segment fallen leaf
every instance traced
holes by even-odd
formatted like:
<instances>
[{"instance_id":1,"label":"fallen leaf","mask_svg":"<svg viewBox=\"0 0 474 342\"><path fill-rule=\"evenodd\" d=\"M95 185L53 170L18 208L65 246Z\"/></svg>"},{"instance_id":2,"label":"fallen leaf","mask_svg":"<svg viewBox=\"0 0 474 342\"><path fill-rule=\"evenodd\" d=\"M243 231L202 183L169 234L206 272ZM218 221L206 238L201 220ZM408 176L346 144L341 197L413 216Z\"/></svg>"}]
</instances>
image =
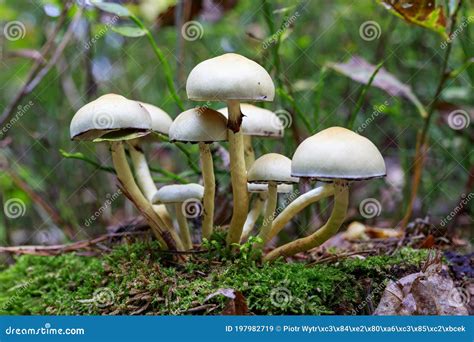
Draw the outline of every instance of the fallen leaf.
<instances>
[{"instance_id":1,"label":"fallen leaf","mask_svg":"<svg viewBox=\"0 0 474 342\"><path fill-rule=\"evenodd\" d=\"M445 39L449 38L446 30L446 20L443 6L437 6L435 0L379 0L380 3L392 13L409 23L429 29L440 34Z\"/></svg>"},{"instance_id":2,"label":"fallen leaf","mask_svg":"<svg viewBox=\"0 0 474 342\"><path fill-rule=\"evenodd\" d=\"M383 90L392 96L404 97L411 101L416 107L422 117L426 117L427 114L425 109L417 97L413 92L410 86L403 83L383 68L380 68L371 85ZM357 56L354 56L345 63L328 63L327 65L334 70L352 79L353 80L363 84L368 84L371 77L376 69L376 66L369 63L361 57Z\"/></svg>"},{"instance_id":3,"label":"fallen leaf","mask_svg":"<svg viewBox=\"0 0 474 342\"><path fill-rule=\"evenodd\" d=\"M247 315L248 313L248 308L245 297L244 297L242 293L238 291L235 291L235 298L228 301L223 311L222 310L222 315Z\"/></svg>"}]
</instances>

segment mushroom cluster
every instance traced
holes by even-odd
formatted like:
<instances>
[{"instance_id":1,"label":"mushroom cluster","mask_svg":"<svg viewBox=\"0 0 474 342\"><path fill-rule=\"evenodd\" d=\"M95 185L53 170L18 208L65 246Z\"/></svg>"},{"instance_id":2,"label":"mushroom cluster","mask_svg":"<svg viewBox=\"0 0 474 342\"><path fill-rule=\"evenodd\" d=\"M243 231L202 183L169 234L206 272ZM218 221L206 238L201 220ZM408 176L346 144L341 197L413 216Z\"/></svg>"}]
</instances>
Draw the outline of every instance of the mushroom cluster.
<instances>
[{"instance_id":1,"label":"mushroom cluster","mask_svg":"<svg viewBox=\"0 0 474 342\"><path fill-rule=\"evenodd\" d=\"M230 165L229 169L233 195L232 216L227 232L227 245L244 242L253 232L263 215L254 247L261 249L271 240L304 208L324 198L332 196L334 200L332 212L326 224L310 235L277 247L263 257L268 261L292 255L318 246L336 233L344 221L349 201L349 187L352 182L385 176L385 163L378 149L367 139L343 127L332 127L319 132L303 141L297 148L292 159L278 153L267 153L256 159L251 137L282 138L284 129L276 113L244 102L273 101L275 88L268 72L257 63L238 54L229 53L201 62L189 74L186 85L187 96L192 101L207 101L205 106L192 108L181 113L174 120L165 112L156 106L131 100L116 94L104 95L82 107L73 117L70 127L71 138L78 141L109 142L119 186L146 219L162 248L183 251L194 248L184 207L191 200L202 205L202 238L211 240L214 227L214 214L216 185L211 144L228 142ZM143 148L148 143L163 141L161 136L168 136L170 144L176 142L198 144L201 164L202 184L169 184L158 188L153 180ZM277 212L278 193L290 193L301 178L325 183L299 196ZM227 106L216 111L208 107L208 103L225 102ZM131 169L127 156L127 149L131 160ZM254 197L249 211L252 193Z\"/></svg>"}]
</instances>

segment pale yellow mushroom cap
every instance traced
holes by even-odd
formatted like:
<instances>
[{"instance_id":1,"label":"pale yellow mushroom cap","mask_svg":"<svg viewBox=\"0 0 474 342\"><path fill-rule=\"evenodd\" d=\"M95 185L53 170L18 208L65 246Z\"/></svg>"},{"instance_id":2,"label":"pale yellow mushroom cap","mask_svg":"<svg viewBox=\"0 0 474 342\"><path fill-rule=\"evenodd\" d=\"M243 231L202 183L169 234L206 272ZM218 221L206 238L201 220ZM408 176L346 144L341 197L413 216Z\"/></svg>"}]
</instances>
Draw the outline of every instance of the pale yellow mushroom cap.
<instances>
[{"instance_id":1,"label":"pale yellow mushroom cap","mask_svg":"<svg viewBox=\"0 0 474 342\"><path fill-rule=\"evenodd\" d=\"M271 182L282 183L298 183L298 178L291 176L291 160L285 156L275 153L270 153L261 156L254 162L248 173L248 182L253 183L267 183Z\"/></svg>"},{"instance_id":2,"label":"pale yellow mushroom cap","mask_svg":"<svg viewBox=\"0 0 474 342\"><path fill-rule=\"evenodd\" d=\"M160 188L155 194L152 199L152 203L162 203L167 204L176 203L180 203L190 199L197 200L202 200L204 192L204 187L201 185L193 183L189 184L183 184L167 185Z\"/></svg>"},{"instance_id":3,"label":"pale yellow mushroom cap","mask_svg":"<svg viewBox=\"0 0 474 342\"><path fill-rule=\"evenodd\" d=\"M192 142L208 142L223 141L227 140L227 120L222 114L212 109L205 107L195 107L197 108L190 109L178 115L170 126L169 133L169 141Z\"/></svg>"},{"instance_id":4,"label":"pale yellow mushroom cap","mask_svg":"<svg viewBox=\"0 0 474 342\"><path fill-rule=\"evenodd\" d=\"M173 121L171 117L163 110L160 108L151 104L140 102L143 106L149 113L151 117L152 125L152 131L160 133L167 135L169 134L169 129Z\"/></svg>"},{"instance_id":5,"label":"pale yellow mushroom cap","mask_svg":"<svg viewBox=\"0 0 474 342\"><path fill-rule=\"evenodd\" d=\"M283 137L284 127L278 116L272 111L249 104L241 103L240 106L243 116L241 128L244 135L267 137ZM221 113L228 119L228 108L225 107L218 110Z\"/></svg>"},{"instance_id":6,"label":"pale yellow mushroom cap","mask_svg":"<svg viewBox=\"0 0 474 342\"><path fill-rule=\"evenodd\" d=\"M269 192L268 191L268 184L247 183L248 192L255 193ZM289 193L293 191L293 185L291 184L278 184L277 187L277 192L280 193Z\"/></svg>"},{"instance_id":7,"label":"pale yellow mushroom cap","mask_svg":"<svg viewBox=\"0 0 474 342\"><path fill-rule=\"evenodd\" d=\"M250 101L273 101L275 89L272 79L266 70L257 63L243 56L233 53L229 53L217 57L206 60L198 64L190 73L187 80L186 87L187 95L189 99L199 101L225 101L229 100Z\"/></svg>"},{"instance_id":8,"label":"pale yellow mushroom cap","mask_svg":"<svg viewBox=\"0 0 474 342\"><path fill-rule=\"evenodd\" d=\"M385 176L386 172L384 160L376 146L368 139L345 128L339 127L331 127L320 132L304 140L298 147L293 155L291 171L292 176L313 178L323 180L341 179L344 180L359 180Z\"/></svg>"},{"instance_id":9,"label":"pale yellow mushroom cap","mask_svg":"<svg viewBox=\"0 0 474 342\"><path fill-rule=\"evenodd\" d=\"M73 140L125 140L147 135L150 131L152 123L150 115L146 109L139 103L128 99L120 95L114 94L106 94L87 104L80 108L71 120L70 129L70 135Z\"/></svg>"}]
</instances>

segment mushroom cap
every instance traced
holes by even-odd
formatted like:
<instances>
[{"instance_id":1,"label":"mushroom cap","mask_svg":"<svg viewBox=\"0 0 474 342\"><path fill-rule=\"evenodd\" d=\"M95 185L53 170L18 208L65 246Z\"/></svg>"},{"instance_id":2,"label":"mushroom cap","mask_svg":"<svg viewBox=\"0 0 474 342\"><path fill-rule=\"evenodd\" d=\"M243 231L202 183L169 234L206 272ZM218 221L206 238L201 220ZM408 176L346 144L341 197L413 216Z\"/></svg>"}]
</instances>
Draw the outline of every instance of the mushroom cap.
<instances>
[{"instance_id":1,"label":"mushroom cap","mask_svg":"<svg viewBox=\"0 0 474 342\"><path fill-rule=\"evenodd\" d=\"M225 101L229 100L250 101L273 101L275 89L272 79L266 70L257 63L241 55L232 53L228 53L223 55L203 61L193 68L187 79L186 88L188 98L192 100L201 101Z\"/></svg>"},{"instance_id":2,"label":"mushroom cap","mask_svg":"<svg viewBox=\"0 0 474 342\"><path fill-rule=\"evenodd\" d=\"M247 183L248 192L254 193L257 193L268 192L268 184ZM277 187L277 192L280 193L289 193L293 191L293 185L291 184L278 184Z\"/></svg>"},{"instance_id":3,"label":"mushroom cap","mask_svg":"<svg viewBox=\"0 0 474 342\"><path fill-rule=\"evenodd\" d=\"M70 133L71 139L76 140L96 141L103 140L126 140L135 138L149 134L152 126L152 121L149 113L140 103L128 99L120 95L114 94L106 94L87 104L80 108L75 114L70 123Z\"/></svg>"},{"instance_id":4,"label":"mushroom cap","mask_svg":"<svg viewBox=\"0 0 474 342\"><path fill-rule=\"evenodd\" d=\"M181 184L167 185L160 188L154 195L152 199L152 203L180 203L190 199L200 200L203 198L204 190L204 186L194 183L188 184Z\"/></svg>"},{"instance_id":5,"label":"mushroom cap","mask_svg":"<svg viewBox=\"0 0 474 342\"><path fill-rule=\"evenodd\" d=\"M381 154L375 145L368 139L345 128L339 127L331 127L320 132L304 140L297 148L293 156L291 170L293 176L318 179L327 181L335 179L350 180L360 180L378 177L382 177L386 175L386 170L384 160Z\"/></svg>"},{"instance_id":6,"label":"mushroom cap","mask_svg":"<svg viewBox=\"0 0 474 342\"><path fill-rule=\"evenodd\" d=\"M208 142L223 141L227 140L227 120L222 114L212 109L205 107L196 107L183 112L177 116L171 125L169 131L169 141L192 142Z\"/></svg>"},{"instance_id":7,"label":"mushroom cap","mask_svg":"<svg viewBox=\"0 0 474 342\"><path fill-rule=\"evenodd\" d=\"M152 131L167 135L169 134L169 129L173 121L171 117L165 111L158 107L151 104L140 102L143 106L149 113L151 117L151 121Z\"/></svg>"},{"instance_id":8,"label":"mushroom cap","mask_svg":"<svg viewBox=\"0 0 474 342\"><path fill-rule=\"evenodd\" d=\"M263 155L256 160L248 172L247 178L249 183L258 183L263 184L271 182L282 183L297 183L299 179L291 176L291 161L288 157L275 153L270 153Z\"/></svg>"},{"instance_id":9,"label":"mushroom cap","mask_svg":"<svg viewBox=\"0 0 474 342\"><path fill-rule=\"evenodd\" d=\"M241 111L244 116L242 122L241 128L244 135L267 137L283 137L284 127L278 116L272 111L249 104L241 103L240 105ZM228 108L225 107L218 110L221 113L228 119Z\"/></svg>"}]
</instances>

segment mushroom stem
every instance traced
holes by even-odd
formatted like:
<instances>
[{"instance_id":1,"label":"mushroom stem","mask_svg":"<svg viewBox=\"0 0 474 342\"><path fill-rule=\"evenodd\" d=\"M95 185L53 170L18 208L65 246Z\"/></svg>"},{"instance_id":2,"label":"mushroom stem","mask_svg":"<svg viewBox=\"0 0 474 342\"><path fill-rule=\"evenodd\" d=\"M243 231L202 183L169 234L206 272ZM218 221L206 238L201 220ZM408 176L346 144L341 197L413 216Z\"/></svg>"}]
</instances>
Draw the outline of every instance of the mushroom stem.
<instances>
[{"instance_id":1,"label":"mushroom stem","mask_svg":"<svg viewBox=\"0 0 474 342\"><path fill-rule=\"evenodd\" d=\"M315 232L307 237L301 238L286 244L275 249L269 253L264 257L264 261L271 261L283 256L291 256L297 253L309 250L320 245L326 241L336 233L344 221L347 211L349 199L349 192L347 184L339 183L335 183L334 188L334 201L332 213L325 225Z\"/></svg>"},{"instance_id":2,"label":"mushroom stem","mask_svg":"<svg viewBox=\"0 0 474 342\"><path fill-rule=\"evenodd\" d=\"M212 156L209 145L201 141L199 144L201 163L203 180L204 182L204 187L203 204L204 208L202 228L202 234L203 238L209 239L213 231L215 196L215 179Z\"/></svg>"},{"instance_id":3,"label":"mushroom stem","mask_svg":"<svg viewBox=\"0 0 474 342\"><path fill-rule=\"evenodd\" d=\"M244 150L244 157L247 171L248 170L249 170L251 166L252 166L255 160L255 153L252 144L252 137L249 135L245 135L243 136Z\"/></svg>"},{"instance_id":4,"label":"mushroom stem","mask_svg":"<svg viewBox=\"0 0 474 342\"><path fill-rule=\"evenodd\" d=\"M154 182L144 153L138 141L134 140L129 143L129 149L138 185L142 191L145 197L151 202L153 196L156 192L158 190ZM153 209L158 216L162 219L170 230L173 229L173 225L172 220L165 206L161 204L159 205L152 205Z\"/></svg>"},{"instance_id":5,"label":"mushroom stem","mask_svg":"<svg viewBox=\"0 0 474 342\"><path fill-rule=\"evenodd\" d=\"M227 102L229 115L227 127L228 127L229 152L230 158L230 168L233 196L233 213L227 237L227 241L228 245L239 242L244 224L246 219L248 208L247 178L244 155L244 149L243 136L240 128L242 120L242 115L240 109L240 105L238 100L231 100Z\"/></svg>"},{"instance_id":6,"label":"mushroom stem","mask_svg":"<svg viewBox=\"0 0 474 342\"><path fill-rule=\"evenodd\" d=\"M193 248L193 246L188 225L187 220L183 212L183 203L177 203L176 202L175 207L176 216L179 228L180 235L183 242L184 247L187 251Z\"/></svg>"},{"instance_id":7,"label":"mushroom stem","mask_svg":"<svg viewBox=\"0 0 474 342\"><path fill-rule=\"evenodd\" d=\"M273 239L285 226L289 221L301 211L309 205L334 194L334 186L331 184L324 185L309 191L301 195L290 203L274 220L272 226L269 236L269 240Z\"/></svg>"},{"instance_id":8,"label":"mushroom stem","mask_svg":"<svg viewBox=\"0 0 474 342\"><path fill-rule=\"evenodd\" d=\"M156 237L163 247L173 250L183 250L183 247L179 238L175 232L167 230L166 225L154 211L150 202L142 194L134 179L130 168L128 164L123 143L120 141L111 143L111 150L114 167L117 173L117 177L125 193L135 205L139 211L143 214L155 234Z\"/></svg>"},{"instance_id":9,"label":"mushroom stem","mask_svg":"<svg viewBox=\"0 0 474 342\"><path fill-rule=\"evenodd\" d=\"M266 200L266 192L262 193L259 193L257 197L254 199L252 207L247 216L246 220L244 224L242 235L240 241L241 243L248 239L248 237L253 229L262 211L264 204Z\"/></svg>"},{"instance_id":10,"label":"mushroom stem","mask_svg":"<svg viewBox=\"0 0 474 342\"><path fill-rule=\"evenodd\" d=\"M271 230L277 204L277 182L269 182L268 187L268 197L265 210L265 214L261 230L259 236L262 240L260 247L264 246L267 241L268 243L269 235Z\"/></svg>"}]
</instances>

